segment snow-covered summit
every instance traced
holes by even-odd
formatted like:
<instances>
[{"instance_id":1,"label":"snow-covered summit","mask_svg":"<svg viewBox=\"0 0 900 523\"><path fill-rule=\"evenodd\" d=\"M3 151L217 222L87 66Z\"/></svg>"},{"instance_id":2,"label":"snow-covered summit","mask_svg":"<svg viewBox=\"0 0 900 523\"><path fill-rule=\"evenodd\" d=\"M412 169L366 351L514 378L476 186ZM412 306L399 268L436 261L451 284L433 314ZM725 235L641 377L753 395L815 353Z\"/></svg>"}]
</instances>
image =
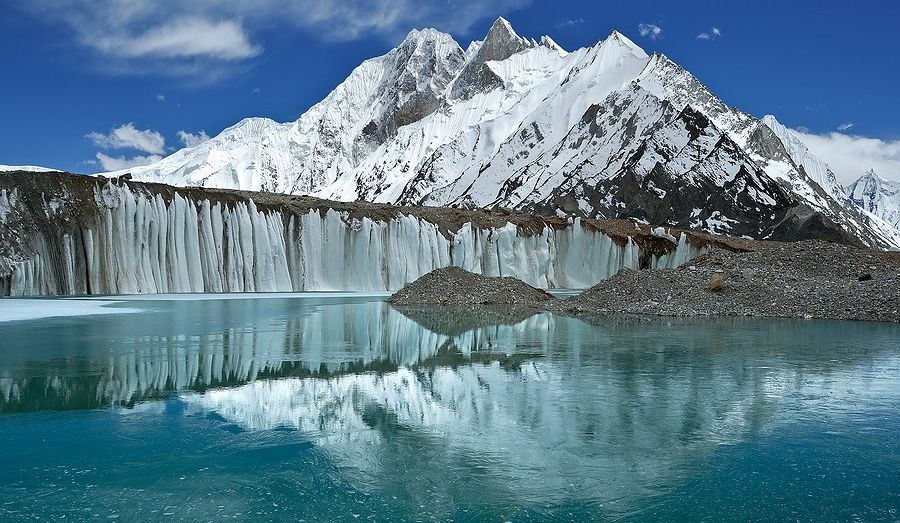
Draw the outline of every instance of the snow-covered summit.
<instances>
[{"instance_id":1,"label":"snow-covered summit","mask_svg":"<svg viewBox=\"0 0 900 523\"><path fill-rule=\"evenodd\" d=\"M872 168L846 188L848 196L858 205L867 211L881 218L900 230L900 183L883 179Z\"/></svg>"},{"instance_id":2,"label":"snow-covered summit","mask_svg":"<svg viewBox=\"0 0 900 523\"><path fill-rule=\"evenodd\" d=\"M153 165L130 169L136 179L170 183L304 194L345 201L360 200L418 205L497 206L594 217L630 217L656 223L771 238L791 238L793 232L878 246L900 245L900 231L853 204L839 188L826 164L812 155L798 137L772 117L760 119L725 104L694 76L662 54L649 54L617 30L591 47L566 52L548 36L537 40L520 36L508 21L499 17L482 40L471 43L465 50L449 35L433 29L412 30L398 47L355 68L330 94L294 121L282 124L266 119L247 119L194 148L181 150Z\"/></svg>"},{"instance_id":3,"label":"snow-covered summit","mask_svg":"<svg viewBox=\"0 0 900 523\"><path fill-rule=\"evenodd\" d=\"M0 172L12 172L16 171L35 172L56 172L60 169L56 169L38 166L26 165L0 165Z\"/></svg>"}]
</instances>

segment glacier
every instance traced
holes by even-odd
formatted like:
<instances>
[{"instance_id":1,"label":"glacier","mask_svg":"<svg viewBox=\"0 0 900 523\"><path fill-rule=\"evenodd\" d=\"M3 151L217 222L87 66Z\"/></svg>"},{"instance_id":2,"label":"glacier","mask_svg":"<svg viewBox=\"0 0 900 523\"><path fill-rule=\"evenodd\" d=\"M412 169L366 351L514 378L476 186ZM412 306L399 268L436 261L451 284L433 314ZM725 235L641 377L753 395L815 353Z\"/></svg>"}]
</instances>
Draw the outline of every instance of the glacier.
<instances>
[{"instance_id":1,"label":"glacier","mask_svg":"<svg viewBox=\"0 0 900 523\"><path fill-rule=\"evenodd\" d=\"M19 190L28 184L42 179L24 175L0 191L0 296L173 293L272 292L336 290L357 291L392 291L435 269L452 265L489 276L514 276L536 287L555 289L585 288L624 269L674 267L705 251L704 242L692 242L686 233L674 231L668 238L643 233L635 223L630 234L608 234L593 221L574 218L540 223L530 229L506 220L480 225L476 214L456 211L460 218L452 225L412 208L373 207L368 214L350 205L338 210L324 201L312 206L290 207L291 198L274 195L235 198L233 194L108 181L73 175L48 175L56 186Z\"/></svg>"}]
</instances>

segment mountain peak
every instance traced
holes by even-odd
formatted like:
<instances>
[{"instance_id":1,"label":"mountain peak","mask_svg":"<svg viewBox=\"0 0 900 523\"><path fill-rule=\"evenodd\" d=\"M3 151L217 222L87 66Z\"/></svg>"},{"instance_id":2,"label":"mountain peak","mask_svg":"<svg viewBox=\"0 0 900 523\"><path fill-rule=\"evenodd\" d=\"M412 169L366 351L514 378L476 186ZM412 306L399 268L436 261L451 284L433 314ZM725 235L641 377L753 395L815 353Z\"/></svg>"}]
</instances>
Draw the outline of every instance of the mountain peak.
<instances>
[{"instance_id":1,"label":"mountain peak","mask_svg":"<svg viewBox=\"0 0 900 523\"><path fill-rule=\"evenodd\" d=\"M540 38L539 45L558 52L562 54L567 54L567 52L556 42L549 36L545 35Z\"/></svg>"},{"instance_id":2,"label":"mountain peak","mask_svg":"<svg viewBox=\"0 0 900 523\"><path fill-rule=\"evenodd\" d=\"M418 45L419 43L432 41L436 42L441 41L454 41L451 35L437 30L433 28L425 28L423 29L412 29L406 36L402 42L398 47L402 47L410 45Z\"/></svg>"},{"instance_id":3,"label":"mountain peak","mask_svg":"<svg viewBox=\"0 0 900 523\"><path fill-rule=\"evenodd\" d=\"M489 30L484 40L484 47L488 46L492 46L500 48L518 48L518 50L531 46L531 42L520 36L518 34L507 20L500 16L493 24Z\"/></svg>"},{"instance_id":4,"label":"mountain peak","mask_svg":"<svg viewBox=\"0 0 900 523\"><path fill-rule=\"evenodd\" d=\"M602 42L603 44L614 43L629 49L636 54L647 56L646 53L643 49L617 30L612 30L609 34L606 40Z\"/></svg>"},{"instance_id":5,"label":"mountain peak","mask_svg":"<svg viewBox=\"0 0 900 523\"><path fill-rule=\"evenodd\" d=\"M862 178L873 179L880 181L883 179L876 173L876 172L873 168L869 168L862 176Z\"/></svg>"},{"instance_id":6,"label":"mountain peak","mask_svg":"<svg viewBox=\"0 0 900 523\"><path fill-rule=\"evenodd\" d=\"M519 36L514 29L509 21L501 16L496 19L492 25L488 33L489 34L492 32L502 32L511 36L515 37Z\"/></svg>"},{"instance_id":7,"label":"mountain peak","mask_svg":"<svg viewBox=\"0 0 900 523\"><path fill-rule=\"evenodd\" d=\"M502 80L494 74L486 64L487 62L504 60L517 53L536 46L537 44L518 35L507 20L501 17L494 22L483 41L471 55L466 55L468 61L454 83L451 92L451 98L469 98L477 92L485 92L502 85Z\"/></svg>"}]
</instances>

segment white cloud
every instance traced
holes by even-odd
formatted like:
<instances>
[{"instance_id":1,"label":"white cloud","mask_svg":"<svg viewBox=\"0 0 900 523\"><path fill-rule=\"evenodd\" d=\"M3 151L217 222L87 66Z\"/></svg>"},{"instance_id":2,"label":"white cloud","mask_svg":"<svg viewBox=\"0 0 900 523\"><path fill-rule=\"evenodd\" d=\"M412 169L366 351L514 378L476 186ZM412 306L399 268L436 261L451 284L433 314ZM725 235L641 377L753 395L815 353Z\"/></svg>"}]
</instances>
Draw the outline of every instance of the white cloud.
<instances>
[{"instance_id":1,"label":"white cloud","mask_svg":"<svg viewBox=\"0 0 900 523\"><path fill-rule=\"evenodd\" d=\"M696 38L702 40L712 40L721 37L721 30L717 27L713 27L708 31L699 33Z\"/></svg>"},{"instance_id":2,"label":"white cloud","mask_svg":"<svg viewBox=\"0 0 900 523\"><path fill-rule=\"evenodd\" d=\"M191 133L187 131L181 130L177 133L179 139L184 146L185 147L194 147L210 139L203 129L198 133Z\"/></svg>"},{"instance_id":3,"label":"white cloud","mask_svg":"<svg viewBox=\"0 0 900 523\"><path fill-rule=\"evenodd\" d=\"M146 58L173 59L202 57L220 60L238 60L257 56L261 51L261 47L251 44L243 27L234 21L215 22L200 18L186 17L168 21L163 24L135 34L127 33L94 35L90 38L84 38L82 42L110 56L129 58Z\"/></svg>"},{"instance_id":4,"label":"white cloud","mask_svg":"<svg viewBox=\"0 0 900 523\"><path fill-rule=\"evenodd\" d=\"M557 29L565 28L583 24L584 20L581 18L568 18L559 21L555 25Z\"/></svg>"},{"instance_id":5,"label":"white cloud","mask_svg":"<svg viewBox=\"0 0 900 523\"><path fill-rule=\"evenodd\" d=\"M874 169L882 178L900 181L900 140L889 141L836 132L824 134L815 134L794 130L797 135L809 148L811 152L829 164L839 181L845 185L851 183L869 169Z\"/></svg>"},{"instance_id":6,"label":"white cloud","mask_svg":"<svg viewBox=\"0 0 900 523\"><path fill-rule=\"evenodd\" d=\"M101 152L97 152L96 157L100 164L101 168L105 171L113 171L131 168L132 167L147 165L158 161L163 158L158 155L135 156L130 158L122 156L115 157L107 155Z\"/></svg>"},{"instance_id":7,"label":"white cloud","mask_svg":"<svg viewBox=\"0 0 900 523\"><path fill-rule=\"evenodd\" d=\"M663 30L660 26L654 24L641 23L639 26L639 34L643 37L649 37L652 41L662 36Z\"/></svg>"},{"instance_id":8,"label":"white cloud","mask_svg":"<svg viewBox=\"0 0 900 523\"><path fill-rule=\"evenodd\" d=\"M107 149L131 149L152 154L163 154L165 150L165 139L158 131L136 129L132 121L119 127L113 129L107 134L92 132L86 135L96 146Z\"/></svg>"},{"instance_id":9,"label":"white cloud","mask_svg":"<svg viewBox=\"0 0 900 523\"><path fill-rule=\"evenodd\" d=\"M476 24L527 5L533 0L443 0L423 2L416 0L194 0L23 0L15 3L44 22L67 29L63 34L72 34L78 43L95 52L97 68L117 74L157 74L192 78L198 81L213 81L263 52L260 37L264 31L302 31L319 40L351 40L359 38L383 37L395 41L414 27L434 27L453 34L468 35Z\"/></svg>"},{"instance_id":10,"label":"white cloud","mask_svg":"<svg viewBox=\"0 0 900 523\"><path fill-rule=\"evenodd\" d=\"M837 130L842 132L847 131L854 127L856 125L852 122L846 122L837 126Z\"/></svg>"},{"instance_id":11,"label":"white cloud","mask_svg":"<svg viewBox=\"0 0 900 523\"><path fill-rule=\"evenodd\" d=\"M162 102L166 102L167 99L165 95L161 94L157 94L156 97L157 101Z\"/></svg>"}]
</instances>

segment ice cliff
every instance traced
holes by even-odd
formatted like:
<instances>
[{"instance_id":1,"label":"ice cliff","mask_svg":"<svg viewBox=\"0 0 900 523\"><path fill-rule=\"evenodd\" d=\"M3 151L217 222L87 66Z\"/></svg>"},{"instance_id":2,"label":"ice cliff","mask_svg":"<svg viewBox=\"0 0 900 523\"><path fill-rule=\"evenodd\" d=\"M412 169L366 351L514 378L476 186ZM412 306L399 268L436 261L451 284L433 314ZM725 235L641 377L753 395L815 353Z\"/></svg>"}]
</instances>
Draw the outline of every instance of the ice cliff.
<instances>
[{"instance_id":1,"label":"ice cliff","mask_svg":"<svg viewBox=\"0 0 900 523\"><path fill-rule=\"evenodd\" d=\"M338 203L302 197L218 190L180 189L157 184L123 183L59 173L37 175L22 173L0 177L0 296L209 292L263 292L320 290L393 291L433 269L453 265L488 276L513 276L541 288L584 288L626 267L634 269L677 265L702 252L702 246L690 243L687 234L658 236L617 224L616 233L604 229L603 222L452 209Z\"/></svg>"}]
</instances>

